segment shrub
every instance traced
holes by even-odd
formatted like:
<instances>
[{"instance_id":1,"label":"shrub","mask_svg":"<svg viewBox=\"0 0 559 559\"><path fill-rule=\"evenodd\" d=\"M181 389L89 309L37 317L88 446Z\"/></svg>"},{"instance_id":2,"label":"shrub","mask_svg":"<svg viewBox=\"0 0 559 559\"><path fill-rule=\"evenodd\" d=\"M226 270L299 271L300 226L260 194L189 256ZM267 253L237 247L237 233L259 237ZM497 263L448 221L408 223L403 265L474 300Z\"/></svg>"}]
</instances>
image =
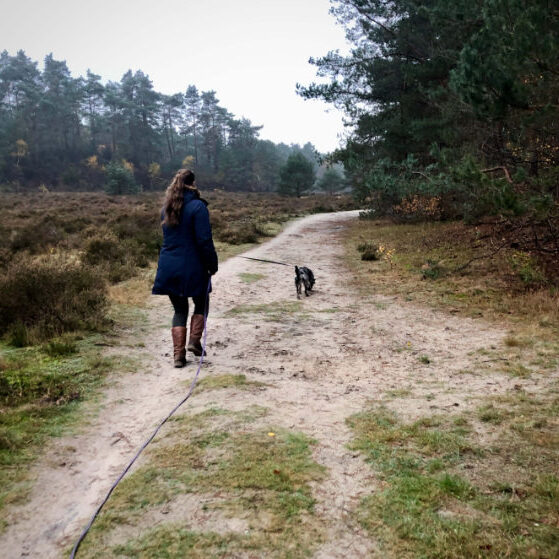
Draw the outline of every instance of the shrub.
<instances>
[{"instance_id":1,"label":"shrub","mask_svg":"<svg viewBox=\"0 0 559 559\"><path fill-rule=\"evenodd\" d=\"M136 266L147 266L148 262L139 245L132 240L119 240L110 230L103 230L86 242L82 258L83 262L89 265L97 267L99 275L106 278L112 283L116 283L130 278L134 276L136 272Z\"/></svg>"},{"instance_id":2,"label":"shrub","mask_svg":"<svg viewBox=\"0 0 559 559\"><path fill-rule=\"evenodd\" d=\"M516 274L521 280L526 287L536 287L544 285L546 282L545 276L534 259L530 254L518 251L515 251L509 259L511 265Z\"/></svg>"},{"instance_id":3,"label":"shrub","mask_svg":"<svg viewBox=\"0 0 559 559\"><path fill-rule=\"evenodd\" d=\"M216 233L216 238L220 241L235 245L247 243L253 243L258 242L259 232L253 221L244 221L221 229Z\"/></svg>"},{"instance_id":4,"label":"shrub","mask_svg":"<svg viewBox=\"0 0 559 559\"><path fill-rule=\"evenodd\" d=\"M64 235L55 217L47 214L42 219L30 221L18 230L15 233L11 239L10 245L10 249L14 252L26 250L32 253L38 253L44 251L47 247L56 245L63 239Z\"/></svg>"},{"instance_id":5,"label":"shrub","mask_svg":"<svg viewBox=\"0 0 559 559\"><path fill-rule=\"evenodd\" d=\"M74 339L66 338L61 338L52 340L43 348L45 353L51 357L62 357L66 356L71 355L77 352L77 347L76 343Z\"/></svg>"},{"instance_id":6,"label":"shrub","mask_svg":"<svg viewBox=\"0 0 559 559\"><path fill-rule=\"evenodd\" d=\"M0 334L11 333L13 341L17 346L48 339L64 332L80 329L97 329L103 322L107 302L105 283L94 269L85 265L57 257L48 259L38 260L20 259L12 263L0 281Z\"/></svg>"},{"instance_id":7,"label":"shrub","mask_svg":"<svg viewBox=\"0 0 559 559\"><path fill-rule=\"evenodd\" d=\"M93 265L97 265L109 261L114 261L123 262L125 258L124 248L115 235L109 231L105 230L87 240L84 247L83 260L86 264Z\"/></svg>"},{"instance_id":8,"label":"shrub","mask_svg":"<svg viewBox=\"0 0 559 559\"><path fill-rule=\"evenodd\" d=\"M105 191L109 194L136 194L140 192L141 188L135 181L133 173L127 168L125 166L115 162L111 162L106 168L107 181L105 185Z\"/></svg>"},{"instance_id":9,"label":"shrub","mask_svg":"<svg viewBox=\"0 0 559 559\"><path fill-rule=\"evenodd\" d=\"M421 268L422 279L427 279L436 280L442 275L443 271L441 267L438 262L434 261L435 260L428 259L426 264L424 264Z\"/></svg>"},{"instance_id":10,"label":"shrub","mask_svg":"<svg viewBox=\"0 0 559 559\"><path fill-rule=\"evenodd\" d=\"M400 203L394 207L394 211L397 217L405 221L411 221L415 220L419 221L428 220L440 220L442 215L441 196L426 196L414 194L403 198Z\"/></svg>"},{"instance_id":11,"label":"shrub","mask_svg":"<svg viewBox=\"0 0 559 559\"><path fill-rule=\"evenodd\" d=\"M110 226L117 236L124 244L127 253L137 266L147 266L150 260L156 259L162 240L162 236L160 218L157 212L148 211L133 211L124 215L119 216L117 220Z\"/></svg>"},{"instance_id":12,"label":"shrub","mask_svg":"<svg viewBox=\"0 0 559 559\"><path fill-rule=\"evenodd\" d=\"M372 243L366 242L358 245L357 249L361 254L361 260L366 261L375 261L380 260L381 256L378 246Z\"/></svg>"},{"instance_id":13,"label":"shrub","mask_svg":"<svg viewBox=\"0 0 559 559\"><path fill-rule=\"evenodd\" d=\"M118 283L134 277L137 272L137 267L129 260L125 260L124 262L116 261L107 261L98 268L100 275L105 278L112 284Z\"/></svg>"}]
</instances>

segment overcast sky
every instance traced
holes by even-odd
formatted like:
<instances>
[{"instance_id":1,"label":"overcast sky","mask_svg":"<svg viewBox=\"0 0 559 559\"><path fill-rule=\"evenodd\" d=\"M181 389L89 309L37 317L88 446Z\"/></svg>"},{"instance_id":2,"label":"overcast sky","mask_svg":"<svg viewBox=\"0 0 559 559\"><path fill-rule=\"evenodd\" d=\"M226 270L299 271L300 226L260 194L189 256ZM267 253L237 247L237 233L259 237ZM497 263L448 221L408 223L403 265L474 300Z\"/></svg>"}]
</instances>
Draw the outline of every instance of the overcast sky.
<instances>
[{"instance_id":1,"label":"overcast sky","mask_svg":"<svg viewBox=\"0 0 559 559\"><path fill-rule=\"evenodd\" d=\"M170 94L185 90L188 84L194 84L201 90L215 90L222 105L238 117L244 116L257 125L264 125L260 137L278 142L302 144L309 140L322 152L336 148L343 130L342 116L335 108L318 101L306 101L295 94L295 83L307 84L316 79L316 68L307 63L310 56L321 56L332 50L348 51L343 29L328 12L330 0L158 0L97 0L93 2L78 0L0 0L0 50L6 49L11 54L22 48L30 58L41 62L50 51L56 59L66 60L73 76L85 75L87 68L102 76L103 81L119 80L128 69L141 70L149 75L157 91Z\"/></svg>"}]
</instances>

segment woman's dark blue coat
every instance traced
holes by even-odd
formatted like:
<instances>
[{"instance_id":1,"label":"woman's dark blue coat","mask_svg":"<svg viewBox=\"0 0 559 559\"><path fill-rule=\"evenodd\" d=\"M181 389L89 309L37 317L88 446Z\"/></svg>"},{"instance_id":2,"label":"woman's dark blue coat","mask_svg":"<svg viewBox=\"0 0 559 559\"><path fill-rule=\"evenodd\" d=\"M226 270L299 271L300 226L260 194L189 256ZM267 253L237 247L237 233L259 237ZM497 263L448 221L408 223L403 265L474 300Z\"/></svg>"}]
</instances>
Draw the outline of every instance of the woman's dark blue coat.
<instances>
[{"instance_id":1,"label":"woman's dark blue coat","mask_svg":"<svg viewBox=\"0 0 559 559\"><path fill-rule=\"evenodd\" d=\"M208 287L209 277L218 271L218 259L213 242L208 210L204 201L200 200L197 191L188 190L184 195L184 200L179 225L171 227L163 224L163 244L159 257L158 267L152 293L155 294L193 297L205 295Z\"/></svg>"}]
</instances>

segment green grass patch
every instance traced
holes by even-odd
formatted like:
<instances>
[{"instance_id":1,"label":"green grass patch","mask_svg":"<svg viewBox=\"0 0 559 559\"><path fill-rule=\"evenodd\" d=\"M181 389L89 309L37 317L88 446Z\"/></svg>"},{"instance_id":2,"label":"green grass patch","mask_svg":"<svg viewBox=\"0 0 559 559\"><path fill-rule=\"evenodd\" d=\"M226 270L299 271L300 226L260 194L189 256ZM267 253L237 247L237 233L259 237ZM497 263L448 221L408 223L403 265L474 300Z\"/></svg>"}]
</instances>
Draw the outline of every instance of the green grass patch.
<instances>
[{"instance_id":1,"label":"green grass patch","mask_svg":"<svg viewBox=\"0 0 559 559\"><path fill-rule=\"evenodd\" d=\"M239 278L244 282L250 284L257 282L267 277L265 274L244 272L238 274Z\"/></svg>"},{"instance_id":2,"label":"green grass patch","mask_svg":"<svg viewBox=\"0 0 559 559\"><path fill-rule=\"evenodd\" d=\"M216 390L230 388L237 388L243 390L249 390L255 388L268 386L264 383L247 380L246 376L241 374L237 375L231 374L224 374L222 375L213 375L204 377L197 385L197 391L203 391Z\"/></svg>"},{"instance_id":3,"label":"green grass patch","mask_svg":"<svg viewBox=\"0 0 559 559\"><path fill-rule=\"evenodd\" d=\"M332 308L318 309L317 312L321 313L330 314L334 314L342 311L345 310L339 307L330 307Z\"/></svg>"},{"instance_id":4,"label":"green grass patch","mask_svg":"<svg viewBox=\"0 0 559 559\"><path fill-rule=\"evenodd\" d=\"M324 468L312 460L311 451L314 441L302 434L268 426L262 427L252 409L235 412L215 409L195 416L187 416L174 423L173 433L155 443L149 454L148 462L120 484L84 545L83 557L99 557L120 555L134 557L215 557L250 551L258 556L275 557L307 557L322 535L313 516L314 502L309 484L324 479ZM200 529L195 532L170 524L164 524L146 532L142 537L119 541L119 527L128 525L141 526L143 517L158 507L171 502L180 494L218 495L206 508L207 512L248 519L250 530L217 534Z\"/></svg>"},{"instance_id":5,"label":"green grass patch","mask_svg":"<svg viewBox=\"0 0 559 559\"><path fill-rule=\"evenodd\" d=\"M533 345L533 341L528 339L515 337L516 336L509 335L503 340L504 344L508 347L516 347L520 348L529 346Z\"/></svg>"},{"instance_id":6,"label":"green grass patch","mask_svg":"<svg viewBox=\"0 0 559 559\"><path fill-rule=\"evenodd\" d=\"M502 371L514 377L521 378L530 378L535 371L527 367L521 363L511 363L506 365L502 369Z\"/></svg>"},{"instance_id":7,"label":"green grass patch","mask_svg":"<svg viewBox=\"0 0 559 559\"><path fill-rule=\"evenodd\" d=\"M230 317L237 316L244 314L263 314L268 320L281 320L286 314L289 315L302 312L303 310L303 304L299 301L290 301L286 300L263 304L250 305L248 304L235 306L227 311L226 315Z\"/></svg>"},{"instance_id":8,"label":"green grass patch","mask_svg":"<svg viewBox=\"0 0 559 559\"><path fill-rule=\"evenodd\" d=\"M65 339L54 341L43 347L14 348L6 345L0 347L0 509L7 504L20 501L25 498L28 488L27 476L29 464L38 456L48 436L61 436L68 425L80 419L77 413L80 403L94 395L100 386L107 372L130 364L117 357L100 357L98 348L95 344L101 339L100 335L81 339Z\"/></svg>"},{"instance_id":9,"label":"green grass patch","mask_svg":"<svg viewBox=\"0 0 559 559\"><path fill-rule=\"evenodd\" d=\"M478 408L478 416L479 420L485 423L501 424L506 416L506 412L496 407L492 404L488 404Z\"/></svg>"},{"instance_id":10,"label":"green grass patch","mask_svg":"<svg viewBox=\"0 0 559 559\"><path fill-rule=\"evenodd\" d=\"M152 558L159 557L181 559L187 557L191 559L202 559L224 557L233 550L248 546L251 539L241 535L231 534L222 535L210 532L203 533L188 530L179 525L165 525L154 529L146 531L145 535L121 545L115 546L112 551L117 557L148 557ZM92 555L92 557L102 557L102 555Z\"/></svg>"},{"instance_id":11,"label":"green grass patch","mask_svg":"<svg viewBox=\"0 0 559 559\"><path fill-rule=\"evenodd\" d=\"M385 557L460 558L553 557L559 545L559 482L556 469L556 460L559 441L552 419L558 413L559 399L537 397L521 392L487 402L473 413L449 418L433 417L410 423L401 422L396 415L383 408L372 409L351 417L348 422L355 435L352 448L360 451L382 479L382 488L362 501L356 514L362 525L379 540ZM490 440L481 439L471 423L476 421L490 425L499 432Z\"/></svg>"}]
</instances>

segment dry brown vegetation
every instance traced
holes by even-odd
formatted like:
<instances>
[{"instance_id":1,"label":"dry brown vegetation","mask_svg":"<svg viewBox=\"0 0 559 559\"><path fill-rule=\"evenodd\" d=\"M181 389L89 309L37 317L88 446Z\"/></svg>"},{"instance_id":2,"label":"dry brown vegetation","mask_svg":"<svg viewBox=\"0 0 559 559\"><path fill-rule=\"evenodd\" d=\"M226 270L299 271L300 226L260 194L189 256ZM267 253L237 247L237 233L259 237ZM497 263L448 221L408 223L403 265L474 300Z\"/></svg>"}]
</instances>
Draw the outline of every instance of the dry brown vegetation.
<instances>
[{"instance_id":1,"label":"dry brown vegetation","mask_svg":"<svg viewBox=\"0 0 559 559\"><path fill-rule=\"evenodd\" d=\"M44 339L83 326L98 324L102 314L107 284L115 284L133 277L156 260L162 239L160 225L161 192L134 196L110 196L98 193L40 193L35 195L4 195L0 197L0 261L7 269L7 274L0 284L0 334L5 334L21 344ZM228 193L213 191L204 194L210 203L212 224L218 248L228 255L235 251L234 247L244 248L278 232L282 224L292 218L308 213L345 209L353 204L348 196L313 196L297 199L273 195ZM54 298L42 310L38 321L36 298L45 294ZM81 297L67 296L78 291ZM62 294L65 301L56 301Z\"/></svg>"},{"instance_id":2,"label":"dry brown vegetation","mask_svg":"<svg viewBox=\"0 0 559 559\"><path fill-rule=\"evenodd\" d=\"M348 230L345 238L348 264L357 274L358 282L365 291L381 292L400 295L409 301L439 306L451 312L500 321L505 319L525 328L529 326L553 338L559 330L559 299L557 289L545 281L538 263L527 254L509 246L495 252L495 241L490 227L466 225L462 222L429 222L410 224L395 224L388 220L361 220ZM373 247L379 254L375 262L362 257L364 246Z\"/></svg>"}]
</instances>

